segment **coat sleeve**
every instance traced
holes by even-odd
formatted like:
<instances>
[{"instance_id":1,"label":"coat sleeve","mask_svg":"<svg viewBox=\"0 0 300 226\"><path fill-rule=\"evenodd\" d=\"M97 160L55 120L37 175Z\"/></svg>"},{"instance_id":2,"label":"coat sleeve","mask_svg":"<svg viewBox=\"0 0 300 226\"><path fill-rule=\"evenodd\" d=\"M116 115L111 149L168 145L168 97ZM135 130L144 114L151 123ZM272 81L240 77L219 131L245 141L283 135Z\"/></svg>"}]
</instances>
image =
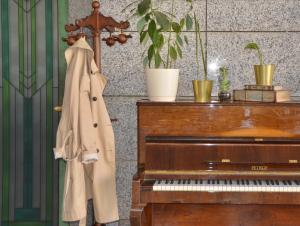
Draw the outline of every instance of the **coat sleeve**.
<instances>
[{"instance_id":1,"label":"coat sleeve","mask_svg":"<svg viewBox=\"0 0 300 226\"><path fill-rule=\"evenodd\" d=\"M86 164L94 162L98 160L98 154L99 150L97 148L96 139L97 125L95 121L94 123L93 116L91 106L90 87L91 89L89 74L85 74L82 78L80 86L80 94L79 117L79 131L81 140L82 162Z\"/></svg>"}]
</instances>

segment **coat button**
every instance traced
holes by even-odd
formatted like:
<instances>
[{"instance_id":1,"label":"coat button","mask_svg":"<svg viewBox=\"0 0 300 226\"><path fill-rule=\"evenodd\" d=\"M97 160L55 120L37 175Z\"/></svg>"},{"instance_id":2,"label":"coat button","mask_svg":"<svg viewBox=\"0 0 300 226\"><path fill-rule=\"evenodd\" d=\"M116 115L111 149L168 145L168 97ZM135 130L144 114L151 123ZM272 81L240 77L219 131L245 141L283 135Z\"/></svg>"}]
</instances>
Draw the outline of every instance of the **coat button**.
<instances>
[{"instance_id":1,"label":"coat button","mask_svg":"<svg viewBox=\"0 0 300 226\"><path fill-rule=\"evenodd\" d=\"M92 97L93 101L97 101L97 97L93 97L93 99Z\"/></svg>"},{"instance_id":2,"label":"coat button","mask_svg":"<svg viewBox=\"0 0 300 226\"><path fill-rule=\"evenodd\" d=\"M99 149L97 149L97 153L99 153Z\"/></svg>"},{"instance_id":3,"label":"coat button","mask_svg":"<svg viewBox=\"0 0 300 226\"><path fill-rule=\"evenodd\" d=\"M93 125L96 129L98 125L99 124L95 123Z\"/></svg>"}]
</instances>

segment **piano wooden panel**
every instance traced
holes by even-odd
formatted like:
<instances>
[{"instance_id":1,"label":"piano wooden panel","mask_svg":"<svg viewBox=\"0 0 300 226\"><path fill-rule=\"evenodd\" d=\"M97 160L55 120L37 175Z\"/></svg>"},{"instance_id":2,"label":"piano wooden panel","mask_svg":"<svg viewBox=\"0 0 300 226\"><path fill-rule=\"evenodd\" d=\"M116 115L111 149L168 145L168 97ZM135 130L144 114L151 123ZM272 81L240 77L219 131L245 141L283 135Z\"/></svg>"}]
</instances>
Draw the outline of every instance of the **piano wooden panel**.
<instances>
[{"instance_id":1,"label":"piano wooden panel","mask_svg":"<svg viewBox=\"0 0 300 226\"><path fill-rule=\"evenodd\" d=\"M160 144L150 143L146 143L146 153L145 170L196 170L217 168L217 166L213 166L209 163L226 161L230 161L232 163L249 163L250 169L252 165L267 163L289 163L289 160L296 160L300 162L300 157L299 152L300 148L300 144L251 144L253 145L245 144L229 144L224 143L220 144L206 143L196 143L191 144L179 143L166 143Z\"/></svg>"},{"instance_id":2,"label":"piano wooden panel","mask_svg":"<svg viewBox=\"0 0 300 226\"><path fill-rule=\"evenodd\" d=\"M221 226L296 226L300 225L300 169L300 103L295 102L287 103L250 103L238 102L201 104L187 101L179 101L172 103L164 103L144 101L137 102L138 110L138 171L133 179L132 190L132 206L130 216L131 226ZM242 179L281 180L285 184L290 180L295 180L293 191L290 185L283 185L285 192L266 192L264 188L258 191L229 191L226 183L225 190L215 191L194 191L156 190L155 185L160 180L177 180L211 179L226 180L232 178L238 180Z\"/></svg>"},{"instance_id":3,"label":"piano wooden panel","mask_svg":"<svg viewBox=\"0 0 300 226\"><path fill-rule=\"evenodd\" d=\"M138 152L139 156L138 160L142 165L145 161L145 136L196 136L201 137L205 136L210 137L254 137L258 138L263 137L300 138L300 103L294 103L263 104L255 103L231 103L199 104L191 102L159 103L158 102L138 102Z\"/></svg>"},{"instance_id":4,"label":"piano wooden panel","mask_svg":"<svg viewBox=\"0 0 300 226\"><path fill-rule=\"evenodd\" d=\"M262 205L200 205L186 204L188 205L172 204L165 204L161 205L155 203L152 207L153 214L152 218L153 220L153 225L160 226L226 226L224 225L233 226L299 226L299 214L300 210L299 206L287 205L278 206ZM181 217L174 217L179 216Z\"/></svg>"}]
</instances>

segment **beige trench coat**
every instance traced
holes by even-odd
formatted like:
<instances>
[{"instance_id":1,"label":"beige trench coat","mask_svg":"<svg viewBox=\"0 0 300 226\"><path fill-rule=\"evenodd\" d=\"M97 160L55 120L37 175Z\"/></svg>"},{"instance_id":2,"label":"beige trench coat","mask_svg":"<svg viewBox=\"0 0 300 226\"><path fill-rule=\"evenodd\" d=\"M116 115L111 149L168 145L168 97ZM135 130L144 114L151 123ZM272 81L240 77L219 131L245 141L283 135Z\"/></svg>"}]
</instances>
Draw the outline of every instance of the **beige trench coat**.
<instances>
[{"instance_id":1,"label":"beige trench coat","mask_svg":"<svg viewBox=\"0 0 300 226\"><path fill-rule=\"evenodd\" d=\"M115 179L115 146L113 130L111 123L102 95L103 90L106 84L106 78L100 74L93 58L94 53L84 38L81 38L71 47L66 50L65 55L67 63L67 69L61 119L58 127L56 145L54 149L55 158L64 158L67 162L64 191L63 218L64 221L75 221L80 220L84 222L87 211L87 200L93 199L95 220L99 223L105 223L118 220L118 215Z\"/></svg>"}]
</instances>

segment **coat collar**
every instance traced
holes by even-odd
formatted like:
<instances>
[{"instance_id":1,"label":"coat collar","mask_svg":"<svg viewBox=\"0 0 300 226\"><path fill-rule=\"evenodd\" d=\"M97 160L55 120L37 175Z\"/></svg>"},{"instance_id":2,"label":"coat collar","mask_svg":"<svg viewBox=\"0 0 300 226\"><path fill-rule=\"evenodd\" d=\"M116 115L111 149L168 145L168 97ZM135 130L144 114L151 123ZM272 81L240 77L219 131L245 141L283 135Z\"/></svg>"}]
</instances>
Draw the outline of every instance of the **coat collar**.
<instances>
[{"instance_id":1,"label":"coat collar","mask_svg":"<svg viewBox=\"0 0 300 226\"><path fill-rule=\"evenodd\" d=\"M94 52L93 50L88 43L85 38L86 37L81 37L83 38L78 39L72 46L67 49L65 54L66 56L67 63L69 64L69 61L71 57L72 51L69 50L74 50L74 48L79 48L89 50L91 55L91 69L93 74L94 74L100 71L99 70L94 60Z\"/></svg>"},{"instance_id":2,"label":"coat collar","mask_svg":"<svg viewBox=\"0 0 300 226\"><path fill-rule=\"evenodd\" d=\"M88 43L85 38L86 37L82 37L76 41L70 48L81 48L89 50L94 54L93 50Z\"/></svg>"}]
</instances>

